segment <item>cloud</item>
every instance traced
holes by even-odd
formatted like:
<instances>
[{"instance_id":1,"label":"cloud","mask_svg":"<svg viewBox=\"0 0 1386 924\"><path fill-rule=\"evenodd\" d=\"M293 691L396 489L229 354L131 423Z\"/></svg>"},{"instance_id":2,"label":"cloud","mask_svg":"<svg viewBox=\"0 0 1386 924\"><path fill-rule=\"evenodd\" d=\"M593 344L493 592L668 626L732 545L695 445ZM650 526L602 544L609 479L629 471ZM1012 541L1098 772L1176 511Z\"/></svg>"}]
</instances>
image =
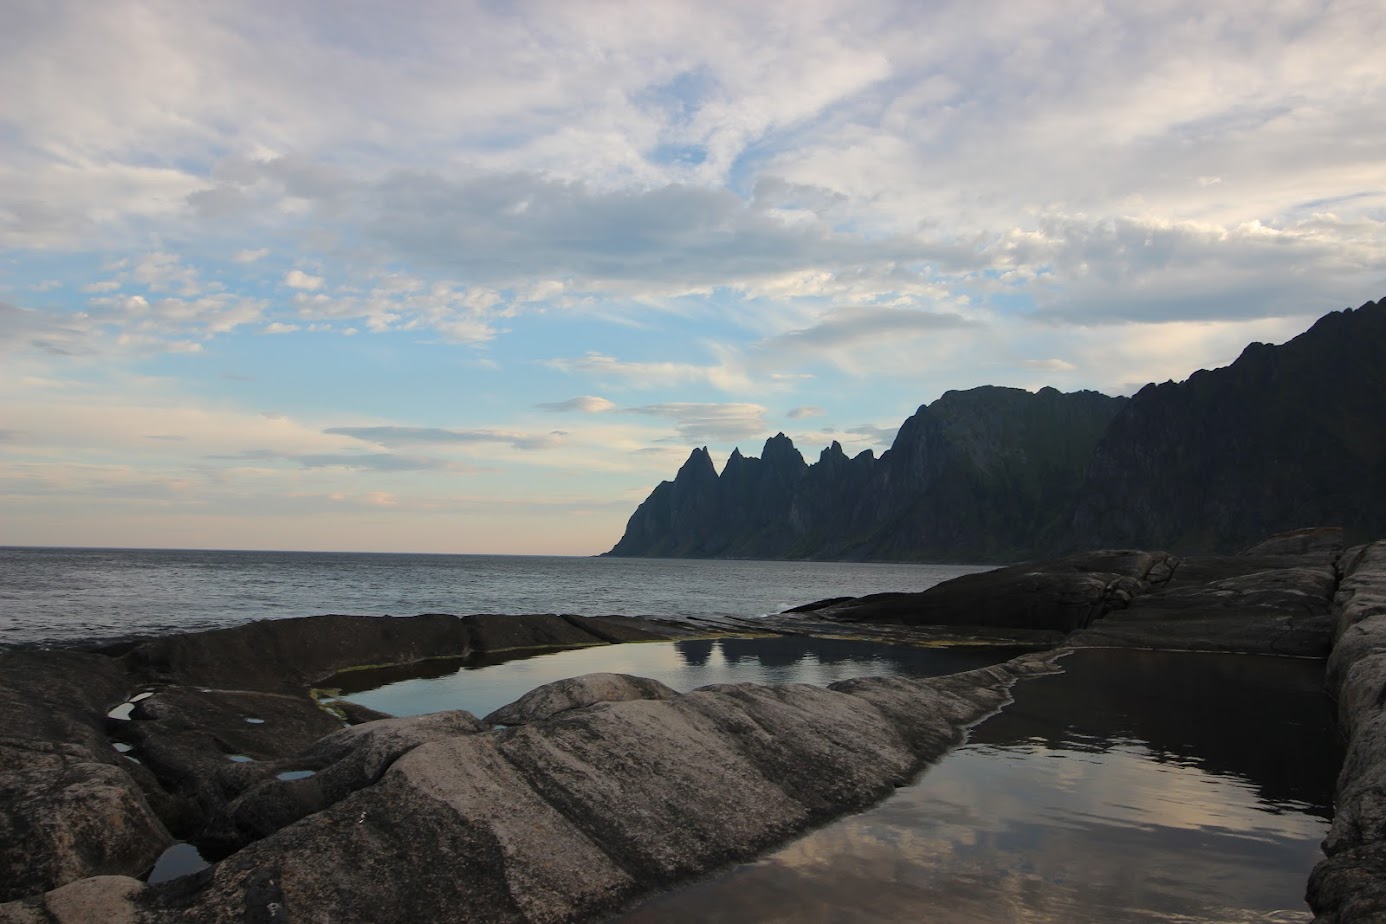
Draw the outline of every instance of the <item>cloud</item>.
<instances>
[{"instance_id":1,"label":"cloud","mask_svg":"<svg viewBox=\"0 0 1386 924\"><path fill-rule=\"evenodd\" d=\"M307 274L297 269L292 269L284 276L284 284L291 288L306 291L316 291L322 287L325 280L321 277Z\"/></svg>"},{"instance_id":2,"label":"cloud","mask_svg":"<svg viewBox=\"0 0 1386 924\"><path fill-rule=\"evenodd\" d=\"M259 462L282 461L294 462L305 468L337 468L384 472L431 471L449 468L449 463L440 460L383 453L297 453L267 450L248 450L230 455L214 455L207 458L222 460Z\"/></svg>"},{"instance_id":3,"label":"cloud","mask_svg":"<svg viewBox=\"0 0 1386 924\"><path fill-rule=\"evenodd\" d=\"M749 437L761 436L768 431L768 425L765 419L766 407L750 403L707 403L673 402L624 408L622 413L660 417L674 422L680 439L686 442L730 442Z\"/></svg>"},{"instance_id":4,"label":"cloud","mask_svg":"<svg viewBox=\"0 0 1386 924\"><path fill-rule=\"evenodd\" d=\"M851 307L834 309L822 320L807 328L790 331L764 341L760 347L767 351L791 350L828 351L872 341L892 340L940 331L976 326L975 322L955 313L942 313L886 307Z\"/></svg>"},{"instance_id":5,"label":"cloud","mask_svg":"<svg viewBox=\"0 0 1386 924\"><path fill-rule=\"evenodd\" d=\"M599 413L610 410L616 406L613 402L598 396L579 396L562 402L544 403L535 406L541 409L558 412L571 412L575 411L587 414Z\"/></svg>"},{"instance_id":6,"label":"cloud","mask_svg":"<svg viewBox=\"0 0 1386 924\"><path fill-rule=\"evenodd\" d=\"M152 292L174 291L183 296L195 296L201 294L203 288L197 269L183 263L179 255L161 251L143 255L128 273L128 277L141 284Z\"/></svg>"},{"instance_id":7,"label":"cloud","mask_svg":"<svg viewBox=\"0 0 1386 924\"><path fill-rule=\"evenodd\" d=\"M258 248L256 249L246 249L235 252L232 257L233 262L244 264L253 263L258 261L269 255L270 252L268 248Z\"/></svg>"},{"instance_id":8,"label":"cloud","mask_svg":"<svg viewBox=\"0 0 1386 924\"><path fill-rule=\"evenodd\" d=\"M1063 373L1076 371L1078 367L1073 363L1060 358L1055 358L1022 360L1022 364L1028 368L1046 372L1059 372Z\"/></svg>"},{"instance_id":9,"label":"cloud","mask_svg":"<svg viewBox=\"0 0 1386 924\"><path fill-rule=\"evenodd\" d=\"M898 433L899 427L881 427L873 425L861 425L849 428L844 432L863 438L865 442L875 446L888 447L892 445Z\"/></svg>"},{"instance_id":10,"label":"cloud","mask_svg":"<svg viewBox=\"0 0 1386 924\"><path fill-rule=\"evenodd\" d=\"M527 434L487 429L453 429L397 426L367 426L363 427L335 427L324 429L325 434L342 435L388 447L403 445L434 444L502 444L523 450L538 450L552 448L562 443L562 437L551 432L546 434Z\"/></svg>"},{"instance_id":11,"label":"cloud","mask_svg":"<svg viewBox=\"0 0 1386 924\"><path fill-rule=\"evenodd\" d=\"M751 380L747 373L736 365L727 354L721 363L707 365L672 361L634 362L624 361L597 351L590 351L585 356L576 358L558 358L545 361L545 365L558 371L586 374L603 381L615 382L628 387L650 388L693 383L705 383L725 391L735 391L750 387Z\"/></svg>"},{"instance_id":12,"label":"cloud","mask_svg":"<svg viewBox=\"0 0 1386 924\"><path fill-rule=\"evenodd\" d=\"M791 419L803 419L823 416L825 412L823 408L815 406L800 406L791 409L787 412L786 416Z\"/></svg>"},{"instance_id":13,"label":"cloud","mask_svg":"<svg viewBox=\"0 0 1386 924\"><path fill-rule=\"evenodd\" d=\"M294 297L296 312L300 319L351 335L359 332L356 327L336 328L343 320L361 323L370 332L414 332L433 335L445 342L478 345L488 342L500 332L496 321L505 312L497 306L499 295L484 287L463 287L443 281L428 282L416 276L399 273L386 273L371 279L369 286L353 286L331 291L299 291Z\"/></svg>"},{"instance_id":14,"label":"cloud","mask_svg":"<svg viewBox=\"0 0 1386 924\"><path fill-rule=\"evenodd\" d=\"M288 324L281 322L273 322L263 327L263 332L267 334L282 334L295 332L301 329L298 325Z\"/></svg>"}]
</instances>

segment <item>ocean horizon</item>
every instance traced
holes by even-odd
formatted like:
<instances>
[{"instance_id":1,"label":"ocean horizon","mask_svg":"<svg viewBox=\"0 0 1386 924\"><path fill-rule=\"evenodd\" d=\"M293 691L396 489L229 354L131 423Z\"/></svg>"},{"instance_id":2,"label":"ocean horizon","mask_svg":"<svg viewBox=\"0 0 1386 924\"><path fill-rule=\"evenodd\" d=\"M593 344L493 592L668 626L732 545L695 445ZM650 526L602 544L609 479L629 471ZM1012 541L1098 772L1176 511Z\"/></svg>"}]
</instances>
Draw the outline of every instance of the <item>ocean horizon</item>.
<instances>
[{"instance_id":1,"label":"ocean horizon","mask_svg":"<svg viewBox=\"0 0 1386 924\"><path fill-rule=\"evenodd\" d=\"M519 614L546 613L664 617L756 617L827 597L925 589L949 578L994 566L897 563L614 558L594 556L16 546L0 546L0 647L94 644L137 636L225 627L259 619L339 613L404 617L426 612Z\"/></svg>"}]
</instances>

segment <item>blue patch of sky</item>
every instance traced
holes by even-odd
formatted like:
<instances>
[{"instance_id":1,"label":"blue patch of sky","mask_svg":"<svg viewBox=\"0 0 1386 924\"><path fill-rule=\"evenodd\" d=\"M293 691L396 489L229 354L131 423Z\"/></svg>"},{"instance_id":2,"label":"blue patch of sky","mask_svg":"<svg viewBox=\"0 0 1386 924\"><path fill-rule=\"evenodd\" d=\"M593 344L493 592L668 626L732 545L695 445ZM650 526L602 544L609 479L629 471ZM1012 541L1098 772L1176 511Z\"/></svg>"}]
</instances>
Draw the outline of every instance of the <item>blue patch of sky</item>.
<instances>
[{"instance_id":1,"label":"blue patch of sky","mask_svg":"<svg viewBox=\"0 0 1386 924\"><path fill-rule=\"evenodd\" d=\"M52 253L41 251L28 251L15 254L0 265L0 296L20 307L70 311L82 311L92 294L81 291L84 286L110 278L112 272L103 267L111 257L95 253Z\"/></svg>"},{"instance_id":2,"label":"blue patch of sky","mask_svg":"<svg viewBox=\"0 0 1386 924\"><path fill-rule=\"evenodd\" d=\"M1021 291L994 291L986 295L984 300L987 305L1004 315L1024 316L1033 312L1036 307L1033 296L1029 292Z\"/></svg>"},{"instance_id":3,"label":"blue patch of sky","mask_svg":"<svg viewBox=\"0 0 1386 924\"><path fill-rule=\"evenodd\" d=\"M638 105L649 106L662 111L670 123L676 127L686 126L695 116L703 101L714 94L719 86L716 78L706 69L699 68L682 72L666 82L652 85L634 94L631 99Z\"/></svg>"},{"instance_id":4,"label":"blue patch of sky","mask_svg":"<svg viewBox=\"0 0 1386 924\"><path fill-rule=\"evenodd\" d=\"M682 166L699 166L707 160L707 151L704 146L689 144L661 144L652 151L649 156L650 161L659 165Z\"/></svg>"},{"instance_id":5,"label":"blue patch of sky","mask_svg":"<svg viewBox=\"0 0 1386 924\"><path fill-rule=\"evenodd\" d=\"M450 344L420 343L418 333L359 334L355 337L305 331L273 335L235 333L215 338L198 354L165 354L148 360L142 371L178 379L186 392L234 402L244 409L332 419L332 425L349 425L369 419L383 419L413 425L436 426L478 425L494 400L487 395L500 385L490 371L476 365L474 352Z\"/></svg>"},{"instance_id":6,"label":"blue patch of sky","mask_svg":"<svg viewBox=\"0 0 1386 924\"><path fill-rule=\"evenodd\" d=\"M1386 190L1377 189L1373 190L1365 190L1349 194L1303 201L1292 206L1292 211L1317 211L1326 208L1365 200L1380 199L1386 196Z\"/></svg>"}]
</instances>

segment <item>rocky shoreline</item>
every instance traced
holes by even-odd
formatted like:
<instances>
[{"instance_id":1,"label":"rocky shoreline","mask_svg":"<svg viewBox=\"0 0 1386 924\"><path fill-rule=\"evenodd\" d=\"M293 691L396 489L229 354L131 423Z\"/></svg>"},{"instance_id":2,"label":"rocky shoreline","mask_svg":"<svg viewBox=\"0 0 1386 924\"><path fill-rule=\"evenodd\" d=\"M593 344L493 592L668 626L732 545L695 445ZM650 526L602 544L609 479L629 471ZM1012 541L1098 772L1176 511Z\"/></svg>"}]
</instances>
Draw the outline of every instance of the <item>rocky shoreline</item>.
<instances>
[{"instance_id":1,"label":"rocky shoreline","mask_svg":"<svg viewBox=\"0 0 1386 924\"><path fill-rule=\"evenodd\" d=\"M1386 541L1344 551L1336 530L1304 530L1274 538L1237 556L1183 559L1161 552L1097 552L966 576L923 592L820 601L758 624L771 631L923 641L1023 642L1040 650L994 667L931 679L871 678L828 686L723 684L680 695L656 681L600 673L544 686L482 720L461 711L394 720L342 701L325 710L306 691L345 667L693 636L706 626L615 617L537 616L317 617L264 622L85 651L15 651L0 655L0 703L8 717L0 746L0 922L382 920L563 921L595 919L647 894L754 856L805 830L878 801L961 740L965 727L1005 704L1016 681L1051 671L1068 647L1135 647L1328 657L1326 682L1349 742L1326 859L1313 871L1308 900L1323 923L1386 916L1386 717ZM200 872L153 885L139 879L172 844L191 841L214 863Z\"/></svg>"}]
</instances>

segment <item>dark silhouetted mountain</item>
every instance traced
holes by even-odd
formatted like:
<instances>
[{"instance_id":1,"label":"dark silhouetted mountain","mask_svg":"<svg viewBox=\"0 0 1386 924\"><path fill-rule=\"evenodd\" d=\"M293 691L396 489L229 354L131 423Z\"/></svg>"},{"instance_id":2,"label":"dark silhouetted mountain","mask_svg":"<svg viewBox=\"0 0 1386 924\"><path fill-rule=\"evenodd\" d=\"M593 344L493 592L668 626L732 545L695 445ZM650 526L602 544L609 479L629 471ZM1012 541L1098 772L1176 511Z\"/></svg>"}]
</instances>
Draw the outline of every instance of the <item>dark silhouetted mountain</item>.
<instances>
[{"instance_id":1,"label":"dark silhouetted mountain","mask_svg":"<svg viewBox=\"0 0 1386 924\"><path fill-rule=\"evenodd\" d=\"M673 481L661 483L632 516L624 536L608 554L623 556L1003 561L1082 548L1125 546L1204 552L1233 550L1268 534L1307 525L1344 526L1350 539L1386 534L1386 302L1330 314L1283 347L1253 344L1228 368L1197 372L1185 382L1146 386L1132 399L989 386L947 393L903 422L891 448L878 459L869 451L850 459L836 441L808 466L784 433L767 440L760 459L733 452L719 477L705 448L694 452Z\"/></svg>"},{"instance_id":2,"label":"dark silhouetted mountain","mask_svg":"<svg viewBox=\"0 0 1386 924\"><path fill-rule=\"evenodd\" d=\"M1044 531L1057 529L1083 476L1083 465L1106 425L1125 401L1089 392L1062 394L1050 388L1034 394L1018 389L986 387L964 392L950 392L903 423L892 448L878 459L869 451L849 459L836 441L809 466L783 433L768 440L759 459L733 451L719 478L705 449L696 450L672 482L663 482L636 511L611 555L764 558L825 558L876 559L967 558L1007 556L1034 543Z\"/></svg>"},{"instance_id":3,"label":"dark silhouetted mountain","mask_svg":"<svg viewBox=\"0 0 1386 924\"><path fill-rule=\"evenodd\" d=\"M1267 534L1310 525L1342 526L1350 544L1386 534L1386 300L1323 316L1309 330L1278 347L1254 342L1228 367L1195 373L1185 382L1145 386L1114 421L1092 455L1067 534L1070 544L1159 546L1193 553L1235 550Z\"/></svg>"}]
</instances>

